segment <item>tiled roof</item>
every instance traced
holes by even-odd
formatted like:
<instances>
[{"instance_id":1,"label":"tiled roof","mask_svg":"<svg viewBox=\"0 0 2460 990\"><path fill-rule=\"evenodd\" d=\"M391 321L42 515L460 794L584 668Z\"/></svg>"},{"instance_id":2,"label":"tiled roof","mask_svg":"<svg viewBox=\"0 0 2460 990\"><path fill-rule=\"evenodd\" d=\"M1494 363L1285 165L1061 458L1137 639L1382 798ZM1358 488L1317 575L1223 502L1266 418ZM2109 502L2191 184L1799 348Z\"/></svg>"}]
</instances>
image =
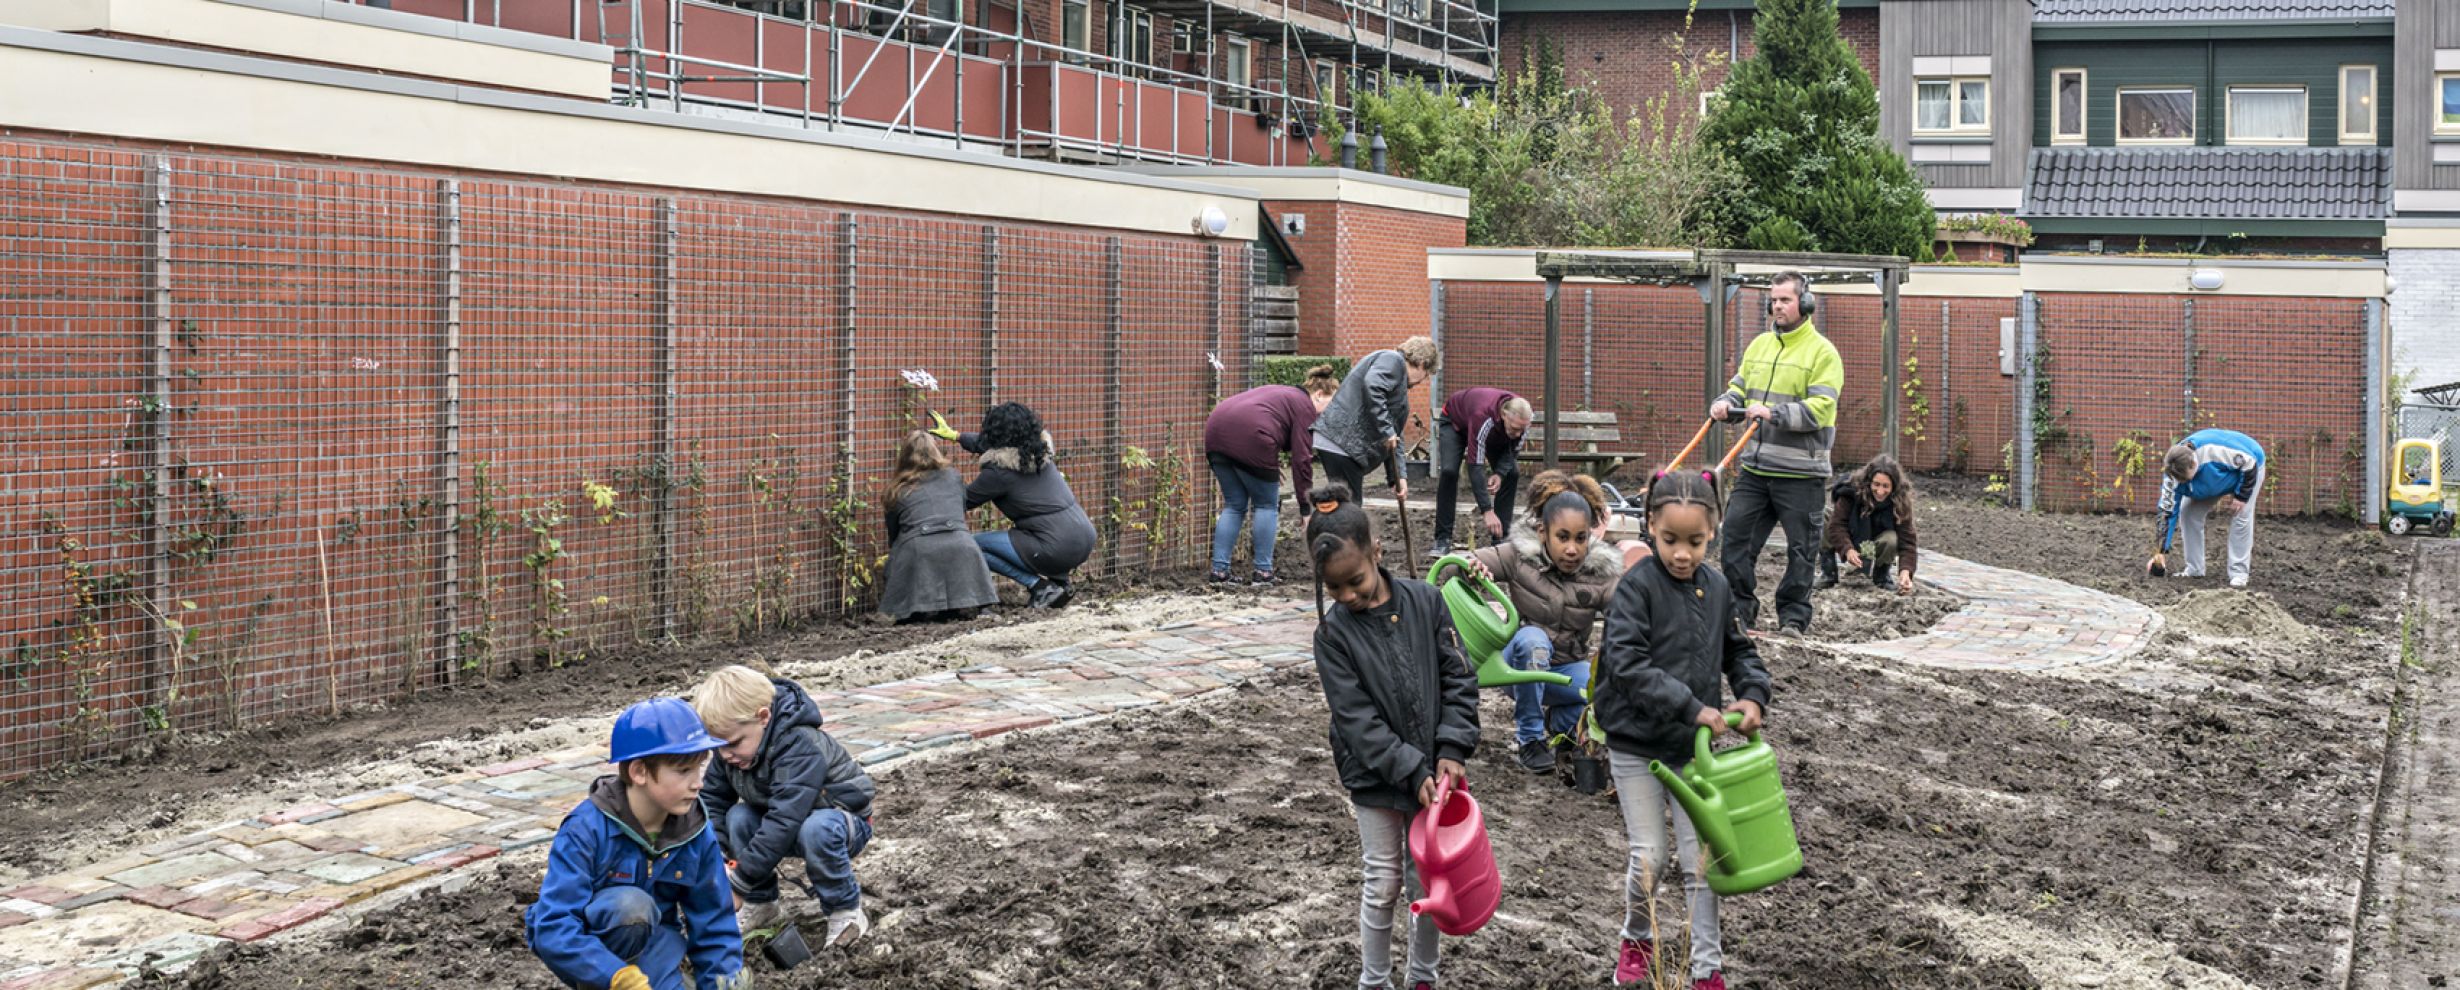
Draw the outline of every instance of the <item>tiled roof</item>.
<instances>
[{"instance_id":1,"label":"tiled roof","mask_svg":"<svg viewBox=\"0 0 2460 990\"><path fill-rule=\"evenodd\" d=\"M2023 215L2031 217L2380 220L2388 215L2392 169L2389 148L2123 148L2034 148L2029 155Z\"/></svg>"},{"instance_id":2,"label":"tiled roof","mask_svg":"<svg viewBox=\"0 0 2460 990\"><path fill-rule=\"evenodd\" d=\"M2281 21L2392 18L2396 0L2035 0L2035 23L2096 23L2160 21Z\"/></svg>"}]
</instances>

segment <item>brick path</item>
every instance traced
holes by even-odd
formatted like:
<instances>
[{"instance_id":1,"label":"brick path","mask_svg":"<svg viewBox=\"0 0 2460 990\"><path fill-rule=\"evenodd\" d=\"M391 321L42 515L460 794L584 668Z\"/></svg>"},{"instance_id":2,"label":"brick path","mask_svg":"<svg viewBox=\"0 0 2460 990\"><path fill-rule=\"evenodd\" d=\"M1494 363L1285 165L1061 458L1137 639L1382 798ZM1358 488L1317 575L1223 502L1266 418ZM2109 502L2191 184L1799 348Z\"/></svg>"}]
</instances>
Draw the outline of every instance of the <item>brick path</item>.
<instances>
[{"instance_id":1,"label":"brick path","mask_svg":"<svg viewBox=\"0 0 2460 990\"><path fill-rule=\"evenodd\" d=\"M605 768L602 742L451 775L274 811L161 843L0 892L0 990L76 990L118 982L151 957L156 968L175 968L226 942L259 940L385 893L497 855L549 841L562 816ZM1306 602L1286 601L1212 619L1057 648L1006 665L978 667L845 691L815 692L829 729L868 767L948 744L1182 700L1308 663L1313 621Z\"/></svg>"},{"instance_id":2,"label":"brick path","mask_svg":"<svg viewBox=\"0 0 2460 990\"><path fill-rule=\"evenodd\" d=\"M1966 599L1966 605L1921 635L1877 643L1837 644L1832 648L1851 654L1948 668L2029 671L2116 662L2147 646L2162 628L2160 614L2130 599L2023 572L1974 563L1924 549L1918 571L1919 580Z\"/></svg>"}]
</instances>

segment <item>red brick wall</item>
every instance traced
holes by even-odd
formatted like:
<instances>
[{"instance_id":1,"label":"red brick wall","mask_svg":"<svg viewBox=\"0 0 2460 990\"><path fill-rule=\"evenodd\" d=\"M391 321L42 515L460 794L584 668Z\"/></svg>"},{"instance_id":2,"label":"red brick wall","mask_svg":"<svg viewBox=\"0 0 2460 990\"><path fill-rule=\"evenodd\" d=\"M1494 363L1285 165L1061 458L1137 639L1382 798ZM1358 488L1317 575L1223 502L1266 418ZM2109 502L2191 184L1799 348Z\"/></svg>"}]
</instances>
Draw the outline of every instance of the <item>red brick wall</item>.
<instances>
[{"instance_id":1,"label":"red brick wall","mask_svg":"<svg viewBox=\"0 0 2460 990\"><path fill-rule=\"evenodd\" d=\"M1362 204L1315 201L1267 201L1264 208L1273 218L1292 212L1307 216L1306 234L1288 240L1305 268L1290 275L1300 294L1299 354L1356 357L1431 332L1426 256L1429 248L1455 248L1465 246L1466 219ZM1426 409L1432 395L1421 385L1412 401Z\"/></svg>"},{"instance_id":2,"label":"red brick wall","mask_svg":"<svg viewBox=\"0 0 2460 990\"><path fill-rule=\"evenodd\" d=\"M1247 384L1211 368L1208 352L1239 368L1249 267L1243 244L848 208L826 204L252 156L16 134L0 136L0 196L0 335L15 382L0 403L0 431L13 455L0 480L0 719L0 779L103 754L160 729L237 729L535 664L550 642L563 660L658 639L669 611L683 634L746 635L802 618L867 610L876 593L881 486L917 398L969 429L994 398L1034 405L1056 438L1059 464L1106 538L1084 574L1192 565L1204 551L1196 428L1214 397ZM148 512L157 475L166 481L167 609L197 636L182 652L156 651ZM447 429L445 179L459 179L459 429ZM156 158L169 166L166 323L151 319L150 178ZM446 568L444 437L458 432L458 567ZM672 333L673 416L661 422L661 358ZM902 368L931 370L942 388L926 398L900 384ZM609 519L586 504L592 481L617 493ZM1125 466L1132 445L1158 466ZM562 614L541 578L562 581Z\"/></svg>"},{"instance_id":3,"label":"red brick wall","mask_svg":"<svg viewBox=\"0 0 2460 990\"><path fill-rule=\"evenodd\" d=\"M1502 20L1498 59L1506 75L1524 71L1539 39L1551 41L1561 56L1567 83L1589 87L1625 116L1644 107L1648 99L1674 92L1673 42L1680 38L1687 58L1729 53L1739 35L1739 58L1726 58L1703 73L1703 87L1712 90L1723 83L1733 62L1754 56L1752 12L1736 12L1731 28L1725 12L1625 11L1509 15ZM1840 11L1840 31L1874 81L1878 78L1879 36L1877 8L1853 8Z\"/></svg>"}]
</instances>

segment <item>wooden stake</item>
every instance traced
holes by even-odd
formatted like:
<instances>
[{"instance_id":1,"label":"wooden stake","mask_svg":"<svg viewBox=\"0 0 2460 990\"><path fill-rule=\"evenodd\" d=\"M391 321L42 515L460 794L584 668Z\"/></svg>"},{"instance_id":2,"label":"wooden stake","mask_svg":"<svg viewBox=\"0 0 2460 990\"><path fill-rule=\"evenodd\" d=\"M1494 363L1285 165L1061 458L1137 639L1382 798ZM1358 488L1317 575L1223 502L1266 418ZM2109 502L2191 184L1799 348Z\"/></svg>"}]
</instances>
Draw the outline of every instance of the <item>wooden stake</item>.
<instances>
[{"instance_id":1,"label":"wooden stake","mask_svg":"<svg viewBox=\"0 0 2460 990\"><path fill-rule=\"evenodd\" d=\"M334 631L332 586L324 530L324 520L321 514L317 518L316 537L321 590L325 653L328 670L328 703L330 716L338 717L340 713L338 698L338 662Z\"/></svg>"}]
</instances>

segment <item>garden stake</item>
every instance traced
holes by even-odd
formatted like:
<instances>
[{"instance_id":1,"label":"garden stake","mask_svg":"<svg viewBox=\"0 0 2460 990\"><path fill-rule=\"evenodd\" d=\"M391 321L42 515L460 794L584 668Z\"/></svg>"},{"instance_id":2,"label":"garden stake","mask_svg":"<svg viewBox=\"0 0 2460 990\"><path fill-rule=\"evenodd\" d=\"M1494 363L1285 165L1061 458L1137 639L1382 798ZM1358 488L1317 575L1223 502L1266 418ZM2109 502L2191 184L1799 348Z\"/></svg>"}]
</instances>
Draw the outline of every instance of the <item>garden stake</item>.
<instances>
[{"instance_id":1,"label":"garden stake","mask_svg":"<svg viewBox=\"0 0 2460 990\"><path fill-rule=\"evenodd\" d=\"M1711 428L1715 423L1715 419L1709 419L1703 423L1689 443L1676 454L1673 459L1661 469L1670 473L1681 464L1706 437Z\"/></svg>"},{"instance_id":2,"label":"garden stake","mask_svg":"<svg viewBox=\"0 0 2460 990\"><path fill-rule=\"evenodd\" d=\"M1413 539L1405 500L1398 497L1401 487L1398 462L1399 458L1396 454L1385 461L1388 484L1396 492L1396 504L1404 542L1407 571L1414 580L1418 575Z\"/></svg>"},{"instance_id":3,"label":"garden stake","mask_svg":"<svg viewBox=\"0 0 2460 990\"><path fill-rule=\"evenodd\" d=\"M324 534L324 521L320 513L317 523L316 532L321 591L326 661L328 665L328 703L330 716L338 718L338 664L335 652L333 620L332 588Z\"/></svg>"}]
</instances>

